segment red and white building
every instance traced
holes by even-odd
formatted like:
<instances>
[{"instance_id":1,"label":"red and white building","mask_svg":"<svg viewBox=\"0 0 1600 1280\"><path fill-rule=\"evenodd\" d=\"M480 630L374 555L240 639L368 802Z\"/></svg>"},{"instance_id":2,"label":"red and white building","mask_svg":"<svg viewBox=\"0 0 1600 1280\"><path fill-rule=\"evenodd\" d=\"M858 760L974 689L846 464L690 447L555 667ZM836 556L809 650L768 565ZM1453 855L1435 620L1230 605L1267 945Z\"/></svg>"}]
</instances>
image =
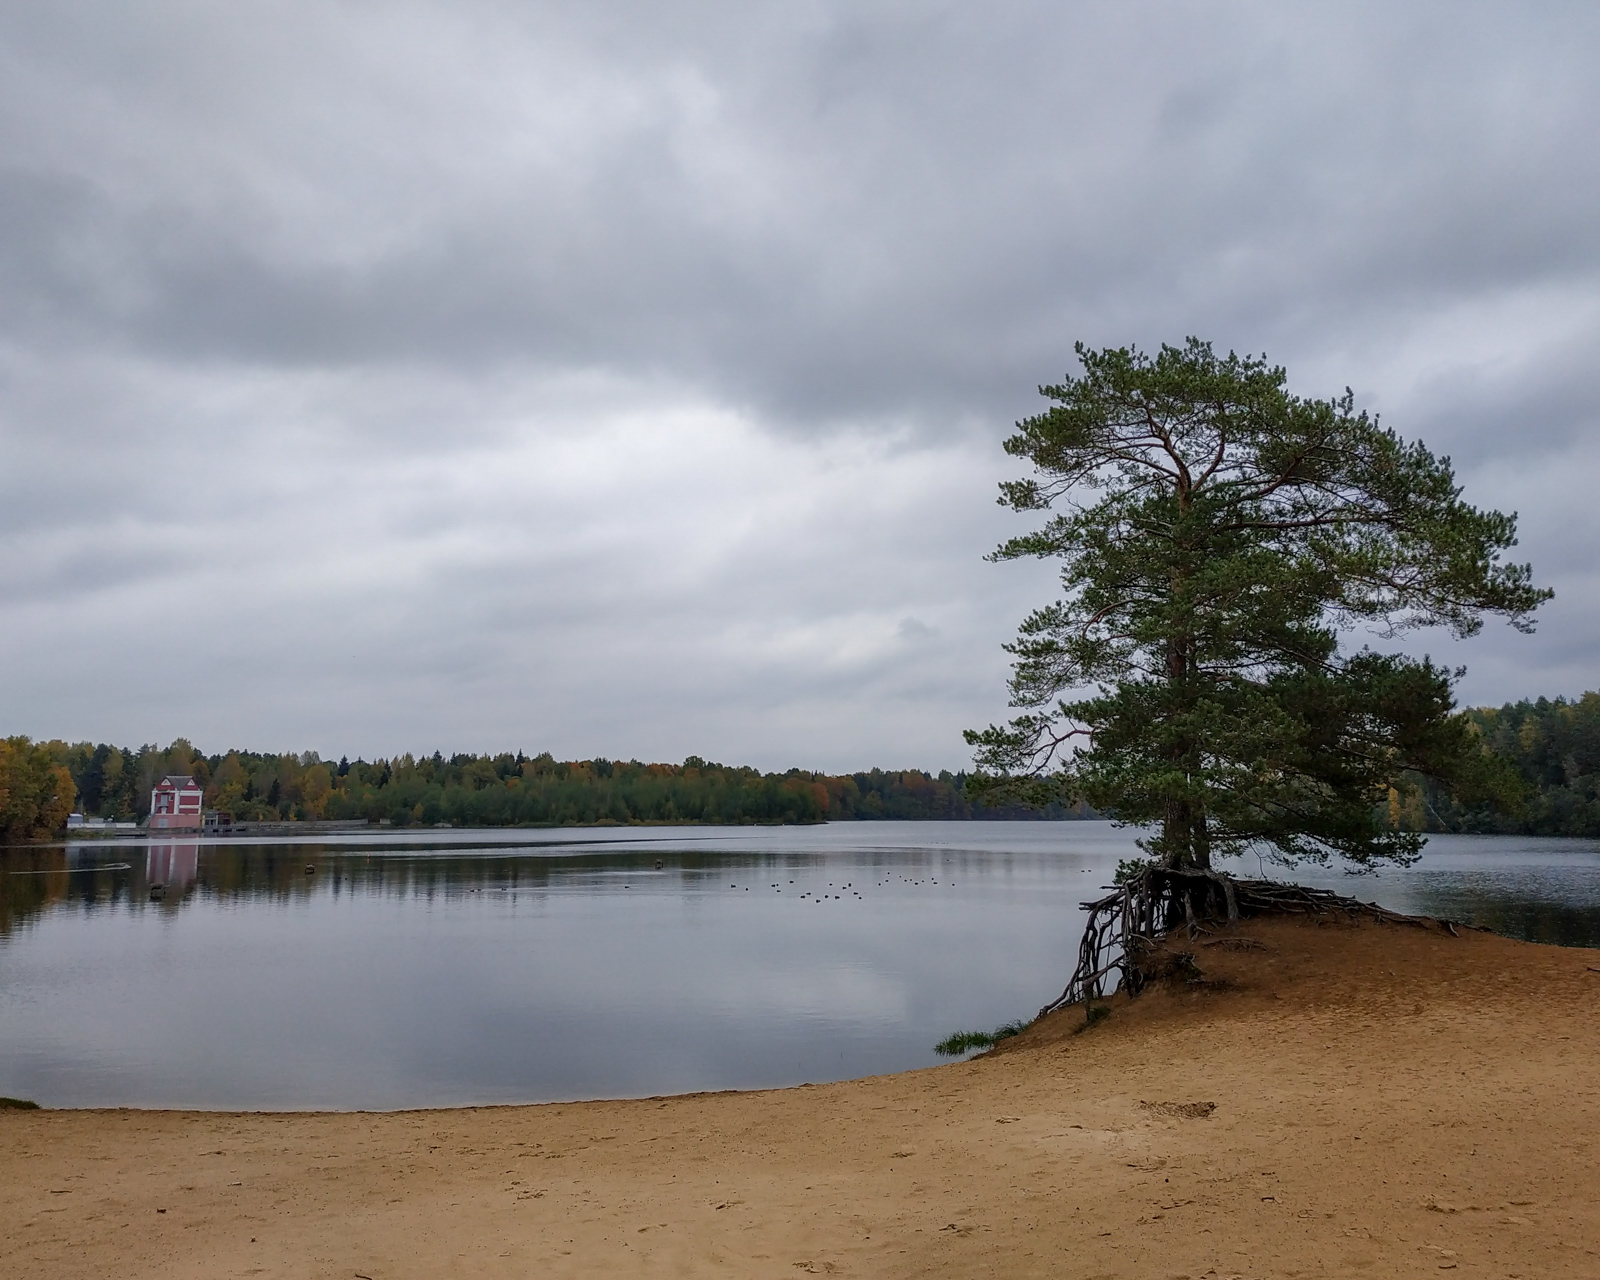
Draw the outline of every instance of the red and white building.
<instances>
[{"instance_id":1,"label":"red and white building","mask_svg":"<svg viewBox=\"0 0 1600 1280\"><path fill-rule=\"evenodd\" d=\"M190 775L167 775L152 790L149 825L150 830L201 829L203 821L203 789Z\"/></svg>"}]
</instances>

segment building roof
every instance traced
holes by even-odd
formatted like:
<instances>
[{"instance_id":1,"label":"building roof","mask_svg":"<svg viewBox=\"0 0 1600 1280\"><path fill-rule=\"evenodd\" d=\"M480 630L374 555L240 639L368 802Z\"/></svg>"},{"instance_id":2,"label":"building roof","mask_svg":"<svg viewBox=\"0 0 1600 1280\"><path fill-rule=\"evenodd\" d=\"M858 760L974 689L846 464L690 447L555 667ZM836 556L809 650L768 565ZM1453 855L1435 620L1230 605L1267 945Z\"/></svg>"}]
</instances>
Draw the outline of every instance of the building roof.
<instances>
[{"instance_id":1,"label":"building roof","mask_svg":"<svg viewBox=\"0 0 1600 1280\"><path fill-rule=\"evenodd\" d=\"M195 782L192 775L166 775L157 785L157 789L165 787L171 787L175 789L187 789L193 787L197 788L199 784Z\"/></svg>"}]
</instances>

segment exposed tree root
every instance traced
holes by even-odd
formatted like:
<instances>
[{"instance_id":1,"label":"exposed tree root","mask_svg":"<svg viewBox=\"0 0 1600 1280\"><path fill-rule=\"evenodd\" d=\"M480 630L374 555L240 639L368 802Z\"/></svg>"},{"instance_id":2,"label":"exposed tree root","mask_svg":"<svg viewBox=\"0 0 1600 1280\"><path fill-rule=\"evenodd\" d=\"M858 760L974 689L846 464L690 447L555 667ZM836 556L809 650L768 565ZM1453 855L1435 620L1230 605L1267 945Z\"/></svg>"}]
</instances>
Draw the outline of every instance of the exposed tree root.
<instances>
[{"instance_id":1,"label":"exposed tree root","mask_svg":"<svg viewBox=\"0 0 1600 1280\"><path fill-rule=\"evenodd\" d=\"M1080 904L1089 914L1080 945L1079 962L1063 994L1040 1010L1040 1017L1063 1007L1103 997L1108 976L1118 974L1116 988L1137 995L1151 979L1162 976L1156 956L1160 941L1181 926L1191 939L1221 924L1264 915L1340 915L1426 928L1438 926L1459 937L1451 922L1405 915L1326 890L1266 880L1241 880L1213 871L1177 871L1151 866L1100 900ZM1219 939L1202 945L1249 945L1245 939Z\"/></svg>"}]
</instances>

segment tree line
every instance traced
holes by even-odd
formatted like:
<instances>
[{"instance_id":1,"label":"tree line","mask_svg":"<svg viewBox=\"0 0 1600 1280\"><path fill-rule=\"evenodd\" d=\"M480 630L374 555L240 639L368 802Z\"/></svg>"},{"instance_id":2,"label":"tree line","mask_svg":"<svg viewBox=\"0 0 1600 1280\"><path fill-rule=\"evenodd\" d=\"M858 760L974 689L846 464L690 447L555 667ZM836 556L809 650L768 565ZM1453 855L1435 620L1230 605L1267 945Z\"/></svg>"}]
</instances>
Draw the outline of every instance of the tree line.
<instances>
[{"instance_id":1,"label":"tree line","mask_svg":"<svg viewBox=\"0 0 1600 1280\"><path fill-rule=\"evenodd\" d=\"M166 774L193 775L204 789L204 806L235 821L358 820L404 826L472 826L630 824L799 824L832 820L927 819L955 820L1087 817L1091 811L981 804L966 794L966 773L877 769L838 776L796 769L777 774L690 757L679 765L608 760L557 761L548 753L402 755L373 761L325 760L317 753L202 752L182 738L163 749L150 743L136 749L105 744L13 741L41 778L32 791L54 797L9 833L15 838L40 838L61 827L71 807L92 817L138 821L148 816L151 788Z\"/></svg>"},{"instance_id":2,"label":"tree line","mask_svg":"<svg viewBox=\"0 0 1600 1280\"><path fill-rule=\"evenodd\" d=\"M969 792L965 772L876 769L838 776L796 769L779 774L690 758L678 765L598 760L558 762L549 754L433 755L333 762L309 753L201 752L182 738L167 747L37 741L16 736L0 740L0 833L8 843L47 838L63 829L69 811L132 822L146 818L153 784L167 774L193 774L205 789L205 805L239 822L344 819L412 826L447 822L458 826L563 825L606 823L810 823L830 820L919 819L951 820L1092 817L1092 810L986 805ZM1411 773L1391 792L1383 817L1393 830L1600 837L1600 690L1575 698L1540 698L1462 712L1487 760L1502 774L1498 804L1465 804L1436 780Z\"/></svg>"}]
</instances>

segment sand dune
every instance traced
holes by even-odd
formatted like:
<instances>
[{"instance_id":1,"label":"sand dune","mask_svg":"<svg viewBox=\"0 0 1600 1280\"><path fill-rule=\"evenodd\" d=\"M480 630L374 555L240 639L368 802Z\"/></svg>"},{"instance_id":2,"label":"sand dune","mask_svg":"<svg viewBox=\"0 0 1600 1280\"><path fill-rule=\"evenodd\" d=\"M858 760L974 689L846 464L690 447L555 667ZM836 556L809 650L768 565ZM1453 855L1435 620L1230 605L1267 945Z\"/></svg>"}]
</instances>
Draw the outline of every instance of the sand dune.
<instances>
[{"instance_id":1,"label":"sand dune","mask_svg":"<svg viewBox=\"0 0 1600 1280\"><path fill-rule=\"evenodd\" d=\"M369 1115L245 1115L109 1111L0 1113L0 1257L5 1277L272 1277L595 1276L1129 1277L1276 1276L1600 1276L1600 953L1531 946L1476 933L1277 920L1244 926L1259 947L1191 944L1207 982L1147 994L1080 1035L1081 1012L1067 1010L976 1061L896 1076L782 1091L584 1104Z\"/></svg>"}]
</instances>

